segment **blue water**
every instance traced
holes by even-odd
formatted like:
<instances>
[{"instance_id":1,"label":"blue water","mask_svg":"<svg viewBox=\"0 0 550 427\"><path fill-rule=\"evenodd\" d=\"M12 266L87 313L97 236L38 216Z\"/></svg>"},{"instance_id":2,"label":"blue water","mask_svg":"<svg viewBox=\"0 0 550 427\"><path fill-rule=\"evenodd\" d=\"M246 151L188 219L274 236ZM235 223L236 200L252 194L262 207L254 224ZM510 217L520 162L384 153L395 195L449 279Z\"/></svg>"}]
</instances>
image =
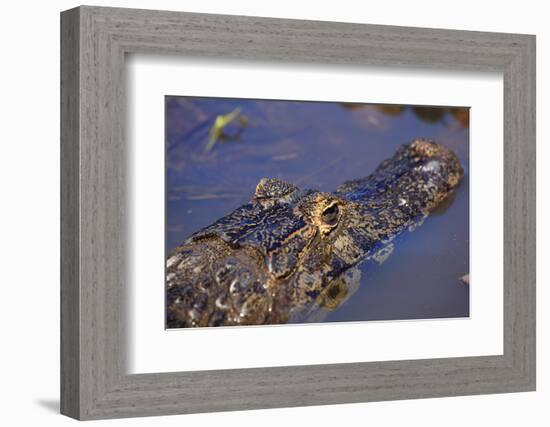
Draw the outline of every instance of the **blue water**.
<instances>
[{"instance_id":1,"label":"blue water","mask_svg":"<svg viewBox=\"0 0 550 427\"><path fill-rule=\"evenodd\" d=\"M467 317L469 313L469 287L459 279L469 272L469 142L468 110L464 108L382 106L378 105L183 97L167 96L166 101L166 181L167 189L166 212L166 249L168 253L191 234L250 200L258 181L263 177L278 177L304 188L332 191L344 181L369 175L381 161L392 156L399 145L418 137L429 138L452 149L459 157L465 172L464 178L452 202L432 215L413 233L406 233L395 241L393 254L381 265L370 263L361 266L361 283L359 289L341 306L329 314L324 321L343 321ZM228 137L217 142L210 151L206 150L210 130L217 116L229 113L238 108L246 123L231 123L225 130Z\"/></svg>"}]
</instances>

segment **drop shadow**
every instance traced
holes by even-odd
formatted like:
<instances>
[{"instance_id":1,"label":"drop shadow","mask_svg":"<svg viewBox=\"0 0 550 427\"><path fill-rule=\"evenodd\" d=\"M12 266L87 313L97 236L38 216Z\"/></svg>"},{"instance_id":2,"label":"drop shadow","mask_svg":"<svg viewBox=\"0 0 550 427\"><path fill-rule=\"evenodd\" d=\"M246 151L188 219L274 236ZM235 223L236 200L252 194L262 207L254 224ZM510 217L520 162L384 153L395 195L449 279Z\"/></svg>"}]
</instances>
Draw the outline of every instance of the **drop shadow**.
<instances>
[{"instance_id":1,"label":"drop shadow","mask_svg":"<svg viewBox=\"0 0 550 427\"><path fill-rule=\"evenodd\" d=\"M39 399L34 402L43 408L51 412L58 414L60 413L60 401L57 399Z\"/></svg>"}]
</instances>

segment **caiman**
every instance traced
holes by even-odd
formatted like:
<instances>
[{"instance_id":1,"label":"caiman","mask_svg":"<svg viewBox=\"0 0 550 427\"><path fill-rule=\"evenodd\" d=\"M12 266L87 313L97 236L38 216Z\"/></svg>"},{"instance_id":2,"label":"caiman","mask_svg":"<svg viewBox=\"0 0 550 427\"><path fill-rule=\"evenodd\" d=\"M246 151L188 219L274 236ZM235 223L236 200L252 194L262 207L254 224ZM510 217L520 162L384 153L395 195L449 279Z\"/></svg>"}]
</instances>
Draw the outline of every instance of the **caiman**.
<instances>
[{"instance_id":1,"label":"caiman","mask_svg":"<svg viewBox=\"0 0 550 427\"><path fill-rule=\"evenodd\" d=\"M260 179L251 201L194 234L168 256L166 267L166 324L168 328L211 326L277 324L293 322L322 308L336 308L353 280L355 267L362 261L386 255L391 241L395 236L420 224L429 213L452 194L463 176L463 170L457 157L450 149L429 140L417 139L409 144L401 146L391 158L384 161L368 177L343 183L332 193L301 189L290 183L277 179Z\"/></svg>"}]
</instances>

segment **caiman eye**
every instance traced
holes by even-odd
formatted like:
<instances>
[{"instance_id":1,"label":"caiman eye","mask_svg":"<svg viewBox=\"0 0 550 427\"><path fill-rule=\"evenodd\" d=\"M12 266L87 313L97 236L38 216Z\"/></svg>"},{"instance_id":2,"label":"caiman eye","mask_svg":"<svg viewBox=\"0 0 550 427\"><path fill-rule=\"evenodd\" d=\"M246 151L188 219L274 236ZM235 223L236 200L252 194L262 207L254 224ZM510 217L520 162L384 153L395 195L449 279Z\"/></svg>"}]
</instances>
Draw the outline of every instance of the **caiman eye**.
<instances>
[{"instance_id":1,"label":"caiman eye","mask_svg":"<svg viewBox=\"0 0 550 427\"><path fill-rule=\"evenodd\" d=\"M322 220L326 225L333 226L337 224L339 216L339 208L337 204L333 204L322 212L321 217Z\"/></svg>"}]
</instances>

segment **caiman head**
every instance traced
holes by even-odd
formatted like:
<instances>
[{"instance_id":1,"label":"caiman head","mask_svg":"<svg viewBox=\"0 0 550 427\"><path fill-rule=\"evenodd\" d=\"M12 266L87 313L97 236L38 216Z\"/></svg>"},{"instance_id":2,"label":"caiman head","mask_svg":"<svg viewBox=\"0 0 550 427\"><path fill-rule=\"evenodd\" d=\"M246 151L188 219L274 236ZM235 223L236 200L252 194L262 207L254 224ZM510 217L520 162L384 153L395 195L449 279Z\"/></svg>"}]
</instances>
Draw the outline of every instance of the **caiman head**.
<instances>
[{"instance_id":1,"label":"caiman head","mask_svg":"<svg viewBox=\"0 0 550 427\"><path fill-rule=\"evenodd\" d=\"M460 180L463 173L456 156L447 148L425 140L418 140L401 148L391 159L385 161L367 178L345 183L332 193L301 189L280 179L261 179L250 202L193 235L182 245L176 248L167 260L167 327L172 327L286 323L316 305L337 306L338 294L345 295L344 275L354 265L378 252L395 235L425 215L450 193Z\"/></svg>"}]
</instances>

